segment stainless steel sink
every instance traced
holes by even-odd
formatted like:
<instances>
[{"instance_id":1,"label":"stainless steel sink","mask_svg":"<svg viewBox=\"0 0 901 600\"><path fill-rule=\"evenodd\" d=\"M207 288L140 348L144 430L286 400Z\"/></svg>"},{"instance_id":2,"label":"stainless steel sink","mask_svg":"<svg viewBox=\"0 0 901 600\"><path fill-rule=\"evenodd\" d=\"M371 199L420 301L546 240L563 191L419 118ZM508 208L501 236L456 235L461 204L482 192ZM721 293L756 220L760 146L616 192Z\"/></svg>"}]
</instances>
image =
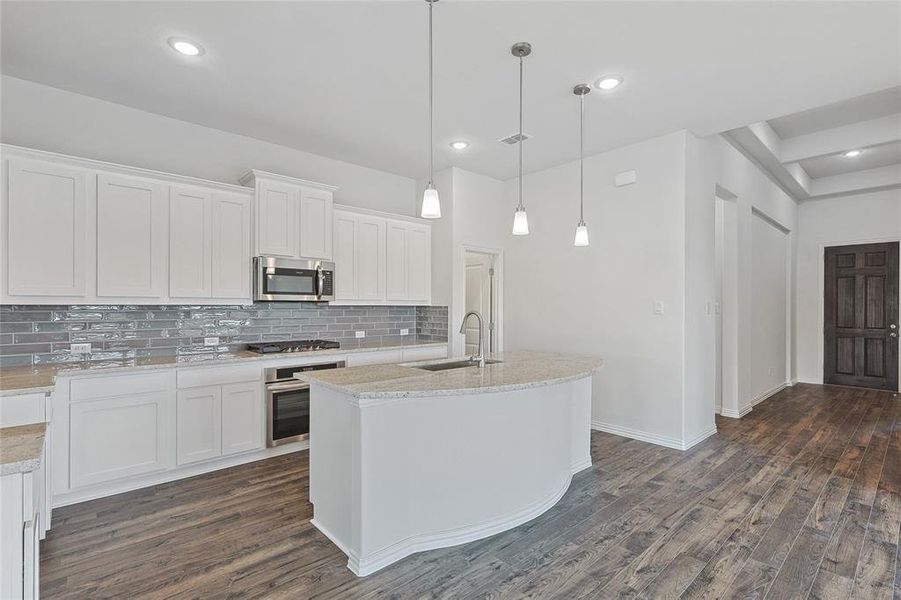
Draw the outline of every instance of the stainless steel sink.
<instances>
[{"instance_id":1,"label":"stainless steel sink","mask_svg":"<svg viewBox=\"0 0 901 600\"><path fill-rule=\"evenodd\" d=\"M432 371L440 371L463 368L470 367L477 367L478 363L467 359L449 362L421 365L408 365L414 368ZM487 359L484 364L496 364L503 361Z\"/></svg>"}]
</instances>

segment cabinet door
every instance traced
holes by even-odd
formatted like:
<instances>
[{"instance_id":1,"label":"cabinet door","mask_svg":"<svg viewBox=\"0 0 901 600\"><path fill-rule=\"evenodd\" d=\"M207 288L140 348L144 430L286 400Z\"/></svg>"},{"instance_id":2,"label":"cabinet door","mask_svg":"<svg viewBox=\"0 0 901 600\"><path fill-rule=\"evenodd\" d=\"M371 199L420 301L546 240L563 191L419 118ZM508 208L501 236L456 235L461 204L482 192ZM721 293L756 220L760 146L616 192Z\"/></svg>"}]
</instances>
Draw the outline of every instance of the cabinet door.
<instances>
[{"instance_id":1,"label":"cabinet door","mask_svg":"<svg viewBox=\"0 0 901 600\"><path fill-rule=\"evenodd\" d=\"M300 212L300 256L310 258L317 258L331 260L333 255L332 242L332 234L333 230L332 221L332 210L333 204L332 193L325 190L303 189L301 193Z\"/></svg>"},{"instance_id":2,"label":"cabinet door","mask_svg":"<svg viewBox=\"0 0 901 600\"><path fill-rule=\"evenodd\" d=\"M166 262L168 221L164 186L151 180L102 174L98 176L97 201L97 295L108 297L133 297L156 298L163 296L164 267Z\"/></svg>"},{"instance_id":3,"label":"cabinet door","mask_svg":"<svg viewBox=\"0 0 901 600\"><path fill-rule=\"evenodd\" d=\"M298 257L297 235L298 219L299 189L293 186L266 180L257 180L257 232L260 255L290 257Z\"/></svg>"},{"instance_id":4,"label":"cabinet door","mask_svg":"<svg viewBox=\"0 0 901 600\"><path fill-rule=\"evenodd\" d=\"M231 298L251 301L250 281L251 265L251 248L250 233L251 229L250 206L250 199L243 196L224 194L214 194L213 201L212 270L212 295L216 298Z\"/></svg>"},{"instance_id":5,"label":"cabinet door","mask_svg":"<svg viewBox=\"0 0 901 600\"><path fill-rule=\"evenodd\" d=\"M207 298L211 296L212 284L212 194L210 190L180 186L172 186L169 193L170 235L169 264L169 296L180 298Z\"/></svg>"},{"instance_id":6,"label":"cabinet door","mask_svg":"<svg viewBox=\"0 0 901 600\"><path fill-rule=\"evenodd\" d=\"M264 447L263 430L263 410L261 382L249 382L247 383L231 384L222 386L221 448L223 456L258 449Z\"/></svg>"},{"instance_id":7,"label":"cabinet door","mask_svg":"<svg viewBox=\"0 0 901 600\"><path fill-rule=\"evenodd\" d=\"M406 255L407 249L407 227L405 223L388 221L387 225L386 244L386 296L388 301L401 300L407 300L407 271L408 267Z\"/></svg>"},{"instance_id":8,"label":"cabinet door","mask_svg":"<svg viewBox=\"0 0 901 600\"><path fill-rule=\"evenodd\" d=\"M9 160L7 205L8 249L8 294L26 296L85 296L86 198L86 171L37 161Z\"/></svg>"},{"instance_id":9,"label":"cabinet door","mask_svg":"<svg viewBox=\"0 0 901 600\"><path fill-rule=\"evenodd\" d=\"M170 438L167 415L170 406L167 392L157 391L105 397L99 399L73 402L69 405L70 413L69 434L70 488L76 488L164 469L170 466L167 451Z\"/></svg>"},{"instance_id":10,"label":"cabinet door","mask_svg":"<svg viewBox=\"0 0 901 600\"><path fill-rule=\"evenodd\" d=\"M210 386L177 391L176 438L176 448L177 464L182 465L221 456L221 386Z\"/></svg>"},{"instance_id":11,"label":"cabinet door","mask_svg":"<svg viewBox=\"0 0 901 600\"><path fill-rule=\"evenodd\" d=\"M355 300L357 296L356 283L357 278L356 265L359 252L357 246L357 215L340 211L334 211L334 259L336 272L335 277L335 292L336 300Z\"/></svg>"},{"instance_id":12,"label":"cabinet door","mask_svg":"<svg viewBox=\"0 0 901 600\"><path fill-rule=\"evenodd\" d=\"M356 299L363 300L384 301L386 297L386 220L360 214L357 219L357 238Z\"/></svg>"},{"instance_id":13,"label":"cabinet door","mask_svg":"<svg viewBox=\"0 0 901 600\"><path fill-rule=\"evenodd\" d=\"M406 256L408 281L407 286L407 300L416 302L429 303L430 296L430 228L426 226L409 225L407 232L407 241Z\"/></svg>"}]
</instances>

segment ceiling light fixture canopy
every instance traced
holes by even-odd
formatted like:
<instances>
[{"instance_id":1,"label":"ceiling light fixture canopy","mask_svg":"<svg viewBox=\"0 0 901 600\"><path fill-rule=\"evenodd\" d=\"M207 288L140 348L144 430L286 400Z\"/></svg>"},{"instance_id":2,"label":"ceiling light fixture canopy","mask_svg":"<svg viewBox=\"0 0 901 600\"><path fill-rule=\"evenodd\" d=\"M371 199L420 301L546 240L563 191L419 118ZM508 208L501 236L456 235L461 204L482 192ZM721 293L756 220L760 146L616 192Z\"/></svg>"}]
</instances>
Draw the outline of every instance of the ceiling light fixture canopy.
<instances>
[{"instance_id":1,"label":"ceiling light fixture canopy","mask_svg":"<svg viewBox=\"0 0 901 600\"><path fill-rule=\"evenodd\" d=\"M204 54L204 48L195 42L182 38L173 37L168 40L170 47L181 54L188 56L195 57Z\"/></svg>"},{"instance_id":2,"label":"ceiling light fixture canopy","mask_svg":"<svg viewBox=\"0 0 901 600\"><path fill-rule=\"evenodd\" d=\"M574 242L574 246L581 247L585 247L589 245L589 238L587 225L584 219L584 97L591 92L591 88L585 83L574 86L573 93L579 97L579 118L580 132L579 161L580 165L579 169L580 179L580 217L575 231Z\"/></svg>"},{"instance_id":3,"label":"ceiling light fixture canopy","mask_svg":"<svg viewBox=\"0 0 901 600\"><path fill-rule=\"evenodd\" d=\"M844 153L844 156L848 158L853 158L859 156L862 152L862 151L858 149L854 149L848 151Z\"/></svg>"},{"instance_id":4,"label":"ceiling light fixture canopy","mask_svg":"<svg viewBox=\"0 0 901 600\"><path fill-rule=\"evenodd\" d=\"M515 44L511 48L511 53L519 59L519 122L518 163L519 177L518 204L514 214L514 219L512 231L512 235L529 235L529 228L527 214L523 202L523 109L523 58L531 54L532 48L528 42L520 42Z\"/></svg>"},{"instance_id":5,"label":"ceiling light fixture canopy","mask_svg":"<svg viewBox=\"0 0 901 600\"><path fill-rule=\"evenodd\" d=\"M596 87L602 90L607 91L611 90L619 86L623 81L623 77L619 75L605 75L599 79L596 83Z\"/></svg>"},{"instance_id":6,"label":"ceiling light fixture canopy","mask_svg":"<svg viewBox=\"0 0 901 600\"><path fill-rule=\"evenodd\" d=\"M429 180L423 195L421 210L421 217L429 219L436 219L441 217L440 199L437 190L434 186L434 146L433 142L434 132L433 89L433 18L432 14L433 4L439 0L425 0L429 6L429 23L428 27L429 49L428 53L429 67L429 90L428 94L429 100Z\"/></svg>"},{"instance_id":7,"label":"ceiling light fixture canopy","mask_svg":"<svg viewBox=\"0 0 901 600\"><path fill-rule=\"evenodd\" d=\"M458 140L450 143L451 148L455 150L461 151L467 149L470 145L469 141L462 140Z\"/></svg>"}]
</instances>

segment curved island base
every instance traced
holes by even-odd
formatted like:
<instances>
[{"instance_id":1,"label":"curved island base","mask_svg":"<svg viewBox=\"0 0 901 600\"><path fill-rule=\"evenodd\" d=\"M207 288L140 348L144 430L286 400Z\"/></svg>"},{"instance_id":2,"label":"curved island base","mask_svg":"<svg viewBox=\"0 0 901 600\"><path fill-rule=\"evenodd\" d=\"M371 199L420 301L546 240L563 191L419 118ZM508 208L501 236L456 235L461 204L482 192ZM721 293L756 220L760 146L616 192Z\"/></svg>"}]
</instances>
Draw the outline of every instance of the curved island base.
<instances>
[{"instance_id":1,"label":"curved island base","mask_svg":"<svg viewBox=\"0 0 901 600\"><path fill-rule=\"evenodd\" d=\"M311 383L310 499L315 508L312 523L348 555L348 567L359 576L367 575L419 551L455 545L493 535L529 521L553 506L566 493L573 474L590 466L590 407L592 370L601 365L597 359L534 353L509 353L480 372L476 366L433 373L404 365L383 365L298 374Z\"/></svg>"}]
</instances>

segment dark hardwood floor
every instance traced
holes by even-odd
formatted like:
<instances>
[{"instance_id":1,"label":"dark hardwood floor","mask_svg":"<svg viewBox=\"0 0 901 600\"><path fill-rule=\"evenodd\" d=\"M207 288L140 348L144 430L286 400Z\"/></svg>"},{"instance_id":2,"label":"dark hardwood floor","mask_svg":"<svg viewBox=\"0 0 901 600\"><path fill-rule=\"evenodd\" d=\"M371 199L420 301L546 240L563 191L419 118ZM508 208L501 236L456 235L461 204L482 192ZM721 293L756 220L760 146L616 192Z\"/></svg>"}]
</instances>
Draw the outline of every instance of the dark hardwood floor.
<instances>
[{"instance_id":1,"label":"dark hardwood floor","mask_svg":"<svg viewBox=\"0 0 901 600\"><path fill-rule=\"evenodd\" d=\"M741 420L717 419L719 433L689 451L681 452L603 433L592 434L594 467L577 475L564 499L544 515L511 531L465 545L415 555L362 580L347 571L345 556L309 523L307 452L299 453L56 510L51 533L41 546L41 588L45 598L221 598L232 597L341 598L386 597L601 598L627 596L654 598L770 597L775 598L901 598L898 552L901 523L901 399L892 393L800 384L769 399Z\"/></svg>"}]
</instances>

